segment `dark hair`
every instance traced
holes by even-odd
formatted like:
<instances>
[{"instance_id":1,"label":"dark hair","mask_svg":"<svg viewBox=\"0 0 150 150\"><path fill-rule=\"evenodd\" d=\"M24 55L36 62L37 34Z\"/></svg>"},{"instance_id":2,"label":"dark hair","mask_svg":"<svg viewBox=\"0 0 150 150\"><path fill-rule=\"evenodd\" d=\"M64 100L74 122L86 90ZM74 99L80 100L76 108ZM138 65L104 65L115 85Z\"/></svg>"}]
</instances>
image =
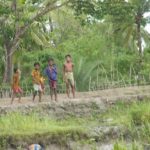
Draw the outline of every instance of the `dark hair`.
<instances>
[{"instance_id":1,"label":"dark hair","mask_svg":"<svg viewBox=\"0 0 150 150\"><path fill-rule=\"evenodd\" d=\"M48 61L48 62L53 61L55 60L53 58L49 58Z\"/></svg>"},{"instance_id":2,"label":"dark hair","mask_svg":"<svg viewBox=\"0 0 150 150\"><path fill-rule=\"evenodd\" d=\"M39 62L35 62L34 64L34 68L36 65L40 66L40 63Z\"/></svg>"},{"instance_id":3,"label":"dark hair","mask_svg":"<svg viewBox=\"0 0 150 150\"><path fill-rule=\"evenodd\" d=\"M14 73L16 73L18 69L19 68L14 68Z\"/></svg>"},{"instance_id":4,"label":"dark hair","mask_svg":"<svg viewBox=\"0 0 150 150\"><path fill-rule=\"evenodd\" d=\"M71 55L69 54L68 53L65 57L65 58L70 57L71 59Z\"/></svg>"}]
</instances>

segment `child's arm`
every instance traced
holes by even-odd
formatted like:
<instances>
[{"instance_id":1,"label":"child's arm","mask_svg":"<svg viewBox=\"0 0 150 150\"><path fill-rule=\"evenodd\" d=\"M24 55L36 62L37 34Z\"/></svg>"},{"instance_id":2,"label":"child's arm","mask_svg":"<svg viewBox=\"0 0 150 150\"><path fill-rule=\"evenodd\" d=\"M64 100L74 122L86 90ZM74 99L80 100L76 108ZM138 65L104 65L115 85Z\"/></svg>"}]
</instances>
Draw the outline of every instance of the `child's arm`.
<instances>
[{"instance_id":1,"label":"child's arm","mask_svg":"<svg viewBox=\"0 0 150 150\"><path fill-rule=\"evenodd\" d=\"M72 72L74 69L74 64L72 62Z\"/></svg>"},{"instance_id":2,"label":"child's arm","mask_svg":"<svg viewBox=\"0 0 150 150\"><path fill-rule=\"evenodd\" d=\"M63 80L65 80L65 71L66 67L65 69L65 63L63 66Z\"/></svg>"},{"instance_id":3,"label":"child's arm","mask_svg":"<svg viewBox=\"0 0 150 150\"><path fill-rule=\"evenodd\" d=\"M12 89L14 87L15 81L15 76L13 74L12 85Z\"/></svg>"},{"instance_id":4,"label":"child's arm","mask_svg":"<svg viewBox=\"0 0 150 150\"><path fill-rule=\"evenodd\" d=\"M46 67L44 71L44 76L48 76L48 69Z\"/></svg>"},{"instance_id":5,"label":"child's arm","mask_svg":"<svg viewBox=\"0 0 150 150\"><path fill-rule=\"evenodd\" d=\"M53 66L53 70L57 75L57 70L56 66Z\"/></svg>"}]
</instances>

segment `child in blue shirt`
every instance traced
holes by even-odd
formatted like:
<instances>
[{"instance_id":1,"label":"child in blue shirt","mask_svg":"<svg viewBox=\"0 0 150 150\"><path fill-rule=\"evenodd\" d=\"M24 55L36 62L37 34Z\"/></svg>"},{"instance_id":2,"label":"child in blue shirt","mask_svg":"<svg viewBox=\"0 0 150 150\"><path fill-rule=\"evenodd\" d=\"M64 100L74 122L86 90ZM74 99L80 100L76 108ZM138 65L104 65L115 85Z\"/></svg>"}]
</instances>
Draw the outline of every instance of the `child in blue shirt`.
<instances>
[{"instance_id":1,"label":"child in blue shirt","mask_svg":"<svg viewBox=\"0 0 150 150\"><path fill-rule=\"evenodd\" d=\"M46 69L45 68L45 72L48 78L50 87L50 92L51 98L53 101L53 94L55 98L55 101L57 101L57 69L55 64L54 63L54 58L53 60L52 58L48 60L48 65Z\"/></svg>"}]
</instances>

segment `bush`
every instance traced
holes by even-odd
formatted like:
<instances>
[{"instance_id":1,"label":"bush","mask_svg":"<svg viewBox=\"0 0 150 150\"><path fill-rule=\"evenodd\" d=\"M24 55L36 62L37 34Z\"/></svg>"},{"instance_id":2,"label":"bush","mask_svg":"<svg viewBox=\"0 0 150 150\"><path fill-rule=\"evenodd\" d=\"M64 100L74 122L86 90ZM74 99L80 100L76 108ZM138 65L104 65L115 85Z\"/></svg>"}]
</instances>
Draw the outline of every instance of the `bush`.
<instances>
[{"instance_id":1,"label":"bush","mask_svg":"<svg viewBox=\"0 0 150 150\"><path fill-rule=\"evenodd\" d=\"M135 125L140 125L145 124L150 122L150 112L146 112L143 110L138 110L131 112L131 114L132 120Z\"/></svg>"}]
</instances>

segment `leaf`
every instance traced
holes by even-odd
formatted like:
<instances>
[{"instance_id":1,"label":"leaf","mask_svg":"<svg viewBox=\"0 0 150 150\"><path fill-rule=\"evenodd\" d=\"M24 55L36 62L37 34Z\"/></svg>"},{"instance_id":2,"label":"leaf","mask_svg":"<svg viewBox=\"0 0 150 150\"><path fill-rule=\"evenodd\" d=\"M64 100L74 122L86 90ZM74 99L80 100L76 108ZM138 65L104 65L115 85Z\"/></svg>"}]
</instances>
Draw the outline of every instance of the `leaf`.
<instances>
[{"instance_id":1,"label":"leaf","mask_svg":"<svg viewBox=\"0 0 150 150\"><path fill-rule=\"evenodd\" d=\"M31 35L33 39L36 43L37 44L43 46L44 46L44 45L43 41L39 38L37 34L35 34L32 30Z\"/></svg>"}]
</instances>

